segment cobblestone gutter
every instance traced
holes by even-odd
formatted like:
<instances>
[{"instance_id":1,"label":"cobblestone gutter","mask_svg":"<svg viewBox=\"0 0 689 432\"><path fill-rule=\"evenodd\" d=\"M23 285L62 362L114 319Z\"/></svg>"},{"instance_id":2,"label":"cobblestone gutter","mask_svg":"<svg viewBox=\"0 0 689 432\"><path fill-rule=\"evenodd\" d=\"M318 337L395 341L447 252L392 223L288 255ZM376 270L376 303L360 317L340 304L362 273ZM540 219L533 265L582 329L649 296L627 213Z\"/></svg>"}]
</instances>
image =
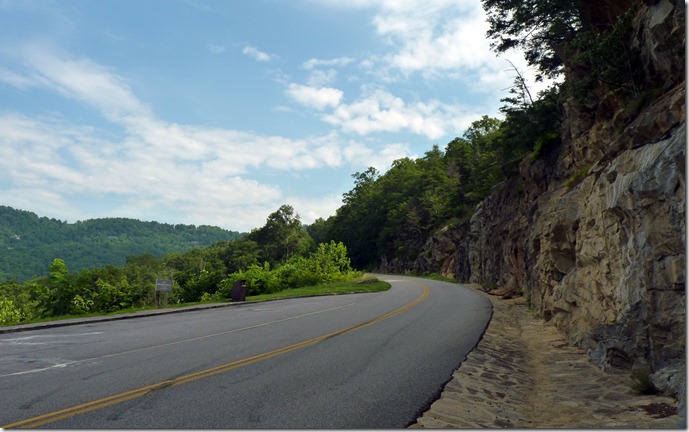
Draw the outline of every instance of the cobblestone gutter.
<instances>
[{"instance_id":1,"label":"cobblestone gutter","mask_svg":"<svg viewBox=\"0 0 689 432\"><path fill-rule=\"evenodd\" d=\"M531 316L522 299L502 300L491 296L494 310L492 320L481 342L455 372L439 398L411 427L417 428L640 428L685 429L685 413L678 415L678 402L672 398L649 395L639 395L632 390L628 374L602 372L589 361L585 351L568 345L555 327Z\"/></svg>"}]
</instances>

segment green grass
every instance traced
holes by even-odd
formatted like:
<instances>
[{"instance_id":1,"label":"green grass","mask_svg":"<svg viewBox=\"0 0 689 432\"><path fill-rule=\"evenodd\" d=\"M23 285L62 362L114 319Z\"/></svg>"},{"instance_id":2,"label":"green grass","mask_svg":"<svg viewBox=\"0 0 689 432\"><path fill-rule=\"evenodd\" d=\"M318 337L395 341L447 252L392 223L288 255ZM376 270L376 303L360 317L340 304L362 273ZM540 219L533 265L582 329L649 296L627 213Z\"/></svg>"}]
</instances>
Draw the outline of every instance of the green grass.
<instances>
[{"instance_id":1,"label":"green grass","mask_svg":"<svg viewBox=\"0 0 689 432\"><path fill-rule=\"evenodd\" d=\"M569 188L574 186L582 179L587 176L593 164L588 164L583 167L568 179L564 183L564 187Z\"/></svg>"},{"instance_id":2,"label":"green grass","mask_svg":"<svg viewBox=\"0 0 689 432\"><path fill-rule=\"evenodd\" d=\"M387 282L372 280L373 281L358 282L352 281L338 282L308 287L288 289L273 293L245 297L247 301L259 301L272 300L293 297L312 296L375 292L390 290L391 285Z\"/></svg>"}]
</instances>

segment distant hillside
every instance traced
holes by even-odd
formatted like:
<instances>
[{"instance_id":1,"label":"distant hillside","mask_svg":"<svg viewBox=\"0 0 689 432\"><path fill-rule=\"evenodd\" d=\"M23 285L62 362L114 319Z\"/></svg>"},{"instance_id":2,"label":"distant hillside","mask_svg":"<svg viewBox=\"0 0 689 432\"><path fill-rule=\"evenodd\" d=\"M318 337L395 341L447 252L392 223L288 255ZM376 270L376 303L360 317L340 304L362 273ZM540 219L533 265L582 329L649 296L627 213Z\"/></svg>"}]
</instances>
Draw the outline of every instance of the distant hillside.
<instances>
[{"instance_id":1,"label":"distant hillside","mask_svg":"<svg viewBox=\"0 0 689 432\"><path fill-rule=\"evenodd\" d=\"M71 270L100 267L107 265L123 266L127 256L149 253L158 257L171 252L180 252L213 244L220 241L233 239L243 236L239 233L212 226L175 225L124 218L105 218L69 223L45 217L40 217L31 212L0 205L0 281L7 280L23 281L32 277L45 275L52 260L56 258L62 258Z\"/></svg>"}]
</instances>

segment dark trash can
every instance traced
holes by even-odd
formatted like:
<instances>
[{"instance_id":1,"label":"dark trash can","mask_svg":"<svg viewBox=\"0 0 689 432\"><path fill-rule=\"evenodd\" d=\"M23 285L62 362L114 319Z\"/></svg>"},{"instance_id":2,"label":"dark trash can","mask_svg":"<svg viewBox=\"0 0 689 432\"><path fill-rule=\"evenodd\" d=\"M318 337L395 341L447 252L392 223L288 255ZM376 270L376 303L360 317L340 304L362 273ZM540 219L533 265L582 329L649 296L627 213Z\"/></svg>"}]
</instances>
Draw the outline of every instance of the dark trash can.
<instances>
[{"instance_id":1,"label":"dark trash can","mask_svg":"<svg viewBox=\"0 0 689 432\"><path fill-rule=\"evenodd\" d=\"M233 302L245 301L247 289L246 288L246 280L238 280L234 285L231 292L231 297Z\"/></svg>"}]
</instances>

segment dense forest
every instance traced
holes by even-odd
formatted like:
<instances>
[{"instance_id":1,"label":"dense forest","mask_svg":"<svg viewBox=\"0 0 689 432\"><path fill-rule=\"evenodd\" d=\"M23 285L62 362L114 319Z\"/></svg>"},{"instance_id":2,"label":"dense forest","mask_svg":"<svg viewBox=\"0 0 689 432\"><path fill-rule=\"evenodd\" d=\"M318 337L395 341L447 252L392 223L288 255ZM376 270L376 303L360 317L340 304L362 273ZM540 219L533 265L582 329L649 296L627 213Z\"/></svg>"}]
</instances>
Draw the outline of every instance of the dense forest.
<instances>
[{"instance_id":1,"label":"dense forest","mask_svg":"<svg viewBox=\"0 0 689 432\"><path fill-rule=\"evenodd\" d=\"M107 265L123 266L126 262L126 257L131 255L150 254L159 258L168 253L185 251L240 237L240 233L209 226L176 225L122 218L111 218L95 219L70 223L39 216L31 212L0 206L0 281L16 280L23 281L36 276L44 275L48 267L55 258L61 258L72 268L76 269L101 267Z\"/></svg>"},{"instance_id":2,"label":"dense forest","mask_svg":"<svg viewBox=\"0 0 689 432\"><path fill-rule=\"evenodd\" d=\"M553 88L535 101L516 106L512 101L503 109L507 117L503 120L486 116L474 122L462 137L454 139L442 151L437 145L417 159L404 158L394 161L390 170L382 174L373 168L354 174L355 187L343 197L344 204L327 220L319 219L307 228L316 242L333 240L344 243L350 252L353 264L359 268L373 268L382 256L410 258L418 255L424 243L434 231L449 225L466 221L472 214L475 208L488 194L491 187L504 179L511 170L517 169L519 160L527 153L536 158L547 152L559 138L559 117L556 101L558 88ZM522 91L518 80L514 91Z\"/></svg>"}]
</instances>

